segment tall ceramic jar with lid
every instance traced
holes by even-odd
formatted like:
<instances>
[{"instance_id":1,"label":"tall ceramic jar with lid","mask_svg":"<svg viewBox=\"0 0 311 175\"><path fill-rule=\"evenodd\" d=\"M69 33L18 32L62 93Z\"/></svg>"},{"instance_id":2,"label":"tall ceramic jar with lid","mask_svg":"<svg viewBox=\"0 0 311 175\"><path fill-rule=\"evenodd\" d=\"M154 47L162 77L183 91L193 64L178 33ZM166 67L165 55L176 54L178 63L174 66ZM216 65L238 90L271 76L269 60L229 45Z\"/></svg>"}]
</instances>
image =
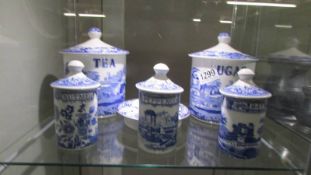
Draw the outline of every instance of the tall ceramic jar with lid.
<instances>
[{"instance_id":1,"label":"tall ceramic jar with lid","mask_svg":"<svg viewBox=\"0 0 311 175\"><path fill-rule=\"evenodd\" d=\"M219 130L218 141L220 148L235 157L245 159L253 158L257 156L260 144L261 134L263 130L263 121L265 116L267 105L267 99L271 97L271 93L268 92L256 86L252 80L254 75L253 71L249 69L243 69L238 72L239 80L232 85L220 90L220 91L225 97L222 107L221 113L222 113Z\"/></svg>"},{"instance_id":2,"label":"tall ceramic jar with lid","mask_svg":"<svg viewBox=\"0 0 311 175\"><path fill-rule=\"evenodd\" d=\"M218 123L220 119L221 115L221 106L223 99L223 95L220 94L219 89L227 86L232 84L237 78L237 72L242 68L248 68L255 69L255 63L257 60L250 56L246 54L240 52L229 46L231 39L228 33L220 33L218 36L218 44L211 48L202 51L196 52L189 54L192 59L191 79L190 96L190 112L195 118L200 120L206 122Z\"/></svg>"},{"instance_id":3,"label":"tall ceramic jar with lid","mask_svg":"<svg viewBox=\"0 0 311 175\"><path fill-rule=\"evenodd\" d=\"M68 63L68 73L66 77L62 79L55 81L51 85L54 89L54 98L55 120L55 128L56 132L57 140L59 147L69 149L80 149L84 148L93 144L97 141L98 130L98 126L96 114L97 108L97 94L96 96L97 89L100 85L99 83L90 79L81 72L84 66L82 62L74 60Z\"/></svg>"},{"instance_id":4,"label":"tall ceramic jar with lid","mask_svg":"<svg viewBox=\"0 0 311 175\"><path fill-rule=\"evenodd\" d=\"M116 112L119 104L124 101L125 97L126 73L126 56L129 52L112 46L100 40L102 34L99 28L94 27L89 29L88 34L90 39L82 43L62 51L65 71L66 72L68 71L67 66L68 62L72 60L78 60L84 63L85 67L83 71L90 78L100 83L102 85L98 90L98 111L97 113L99 117L106 117L114 115Z\"/></svg>"},{"instance_id":5,"label":"tall ceramic jar with lid","mask_svg":"<svg viewBox=\"0 0 311 175\"><path fill-rule=\"evenodd\" d=\"M138 143L139 147L143 150L147 152L154 153L167 153L175 149L177 138L178 114L181 93L184 91L183 88L177 85L170 80L167 76L169 69L167 65L160 63L154 66L155 75L147 80L142 82L137 83L136 86L139 90L139 110Z\"/></svg>"}]
</instances>

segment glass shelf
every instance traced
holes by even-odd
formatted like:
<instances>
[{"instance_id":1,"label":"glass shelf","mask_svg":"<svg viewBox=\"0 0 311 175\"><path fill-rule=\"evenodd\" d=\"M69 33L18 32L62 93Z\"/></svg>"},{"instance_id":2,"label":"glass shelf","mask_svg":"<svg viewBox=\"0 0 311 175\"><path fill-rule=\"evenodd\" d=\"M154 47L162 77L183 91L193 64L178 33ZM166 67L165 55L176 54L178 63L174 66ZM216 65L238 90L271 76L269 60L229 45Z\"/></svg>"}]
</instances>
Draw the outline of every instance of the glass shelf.
<instances>
[{"instance_id":1,"label":"glass shelf","mask_svg":"<svg viewBox=\"0 0 311 175\"><path fill-rule=\"evenodd\" d=\"M302 148L309 149L309 142L293 136L291 131L267 118L265 122L265 129L262 140L259 156L254 159L244 160L233 158L219 149L217 145L217 138L218 126L202 123L190 117L184 121L178 132L178 141L176 149L171 153L163 155L152 154L144 152L137 147L137 132L131 129L125 125L122 117L118 116L99 120L99 138L97 144L82 150L76 151L59 149L56 144L56 139L54 129L54 120L50 118L40 125L35 127L30 131L20 138L12 145L1 151L0 156L0 163L3 170L11 165L53 166L74 166L97 167L155 168L197 169L230 170L277 171L303 172L306 167L308 156L305 149L302 153ZM299 143L299 148L295 146ZM273 132L278 129L278 132Z\"/></svg>"},{"instance_id":2,"label":"glass shelf","mask_svg":"<svg viewBox=\"0 0 311 175\"><path fill-rule=\"evenodd\" d=\"M306 125L302 122L299 121L295 115L286 113L279 110L273 109L275 108L270 108L268 112L269 117L271 118L279 124L283 126L292 131L292 132L297 134L297 136L301 137L309 142L311 142L311 127L307 125Z\"/></svg>"}]
</instances>

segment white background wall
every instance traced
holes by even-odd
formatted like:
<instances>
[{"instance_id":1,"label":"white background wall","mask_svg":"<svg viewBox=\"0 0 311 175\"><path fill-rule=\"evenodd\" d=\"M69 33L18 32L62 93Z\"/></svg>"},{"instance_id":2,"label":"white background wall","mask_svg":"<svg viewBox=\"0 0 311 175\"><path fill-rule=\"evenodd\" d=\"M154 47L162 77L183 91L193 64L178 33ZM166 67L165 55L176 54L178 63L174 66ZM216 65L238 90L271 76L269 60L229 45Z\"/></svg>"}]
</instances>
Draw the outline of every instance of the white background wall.
<instances>
[{"instance_id":1,"label":"white background wall","mask_svg":"<svg viewBox=\"0 0 311 175\"><path fill-rule=\"evenodd\" d=\"M0 98L0 150L2 150L27 131L45 118L52 115L52 90L49 86L49 83L62 74L62 65L61 56L57 51L64 46L64 35L62 15L62 0L0 0Z\"/></svg>"}]
</instances>

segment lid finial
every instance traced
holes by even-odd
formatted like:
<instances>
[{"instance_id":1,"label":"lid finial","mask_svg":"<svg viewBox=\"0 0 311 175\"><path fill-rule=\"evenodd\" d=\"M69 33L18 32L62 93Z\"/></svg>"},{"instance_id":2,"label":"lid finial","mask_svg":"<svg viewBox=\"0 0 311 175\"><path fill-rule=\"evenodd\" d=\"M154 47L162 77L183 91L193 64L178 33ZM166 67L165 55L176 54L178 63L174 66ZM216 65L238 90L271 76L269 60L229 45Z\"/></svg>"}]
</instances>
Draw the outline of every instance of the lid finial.
<instances>
[{"instance_id":1,"label":"lid finial","mask_svg":"<svg viewBox=\"0 0 311 175\"><path fill-rule=\"evenodd\" d=\"M161 63L157 63L159 64L156 64L153 68L155 72L155 77L161 79L165 79L167 78L167 74L169 70L169 67L165 64Z\"/></svg>"},{"instance_id":2,"label":"lid finial","mask_svg":"<svg viewBox=\"0 0 311 175\"><path fill-rule=\"evenodd\" d=\"M67 66L68 66L69 74L70 75L82 72L82 71L84 67L84 65L81 61L75 60L71 61L70 61Z\"/></svg>"},{"instance_id":3,"label":"lid finial","mask_svg":"<svg viewBox=\"0 0 311 175\"><path fill-rule=\"evenodd\" d=\"M219 43L223 43L230 44L231 40L231 38L229 34L230 33L224 32L220 32L222 33L219 33L218 37L218 41Z\"/></svg>"},{"instance_id":4,"label":"lid finial","mask_svg":"<svg viewBox=\"0 0 311 175\"><path fill-rule=\"evenodd\" d=\"M246 82L252 82L254 75L255 75L253 71L252 70L247 68L244 68L238 71L238 73L239 79Z\"/></svg>"},{"instance_id":5,"label":"lid finial","mask_svg":"<svg viewBox=\"0 0 311 175\"><path fill-rule=\"evenodd\" d=\"M88 31L88 36L92 39L96 38L99 39L101 37L102 33L100 29L96 27L91 27Z\"/></svg>"}]
</instances>

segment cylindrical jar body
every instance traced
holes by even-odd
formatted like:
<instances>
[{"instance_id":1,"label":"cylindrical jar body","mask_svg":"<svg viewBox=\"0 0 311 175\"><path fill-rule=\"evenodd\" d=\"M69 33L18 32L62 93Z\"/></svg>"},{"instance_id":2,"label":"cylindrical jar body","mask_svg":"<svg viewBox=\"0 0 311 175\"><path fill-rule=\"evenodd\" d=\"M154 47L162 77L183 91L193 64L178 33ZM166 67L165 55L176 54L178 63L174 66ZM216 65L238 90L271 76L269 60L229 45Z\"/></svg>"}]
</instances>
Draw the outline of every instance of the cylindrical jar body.
<instances>
[{"instance_id":1,"label":"cylindrical jar body","mask_svg":"<svg viewBox=\"0 0 311 175\"><path fill-rule=\"evenodd\" d=\"M100 83L101 85L97 92L98 98L98 108L97 115L100 117L105 117L113 115L116 113L118 105L125 100L126 73L126 55L124 54L116 55L118 54L112 55L105 54L100 55L88 54L82 55L84 54L72 54L68 53L64 55L64 61L65 73L67 73L67 65L69 61L74 60L78 60L84 63L85 67L83 71L89 78Z\"/></svg>"},{"instance_id":2,"label":"cylindrical jar body","mask_svg":"<svg viewBox=\"0 0 311 175\"><path fill-rule=\"evenodd\" d=\"M263 121L265 116L267 99L241 99L230 97L225 97L222 107L222 115L220 123L219 133L218 137L218 141L220 148L227 152L235 157L245 159L253 158L257 156L260 143L261 135L263 128Z\"/></svg>"},{"instance_id":3,"label":"cylindrical jar body","mask_svg":"<svg viewBox=\"0 0 311 175\"><path fill-rule=\"evenodd\" d=\"M177 140L178 111L180 99L180 94L159 94L148 92L143 91L139 91L139 126L138 143L140 148L147 152L156 153L166 153L171 151L175 148Z\"/></svg>"},{"instance_id":4,"label":"cylindrical jar body","mask_svg":"<svg viewBox=\"0 0 311 175\"><path fill-rule=\"evenodd\" d=\"M207 122L218 123L221 117L221 105L223 101L223 95L219 93L219 89L230 85L237 80L237 73L240 69L245 68L255 69L255 62L247 60L230 60L220 59L222 60L203 58L199 58L193 57L192 62L191 76L190 99L190 111L193 116L199 120Z\"/></svg>"},{"instance_id":5,"label":"cylindrical jar body","mask_svg":"<svg viewBox=\"0 0 311 175\"><path fill-rule=\"evenodd\" d=\"M55 120L55 127L58 145L63 148L70 149L81 149L93 144L97 141L98 129L98 124L96 114L97 108L97 104L96 89L88 90L74 90L54 89L54 98Z\"/></svg>"}]
</instances>

